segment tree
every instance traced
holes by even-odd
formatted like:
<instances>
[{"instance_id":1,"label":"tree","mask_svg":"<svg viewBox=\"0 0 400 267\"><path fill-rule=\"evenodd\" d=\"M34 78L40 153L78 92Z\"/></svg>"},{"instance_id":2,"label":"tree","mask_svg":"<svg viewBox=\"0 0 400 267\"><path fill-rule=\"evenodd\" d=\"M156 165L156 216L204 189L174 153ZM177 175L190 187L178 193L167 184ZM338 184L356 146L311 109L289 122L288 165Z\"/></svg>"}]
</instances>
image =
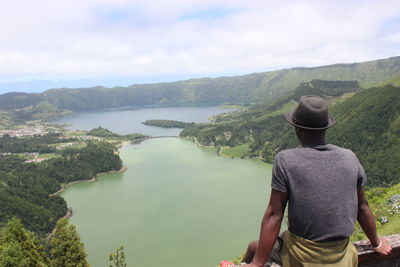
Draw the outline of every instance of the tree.
<instances>
[{"instance_id":1,"label":"tree","mask_svg":"<svg viewBox=\"0 0 400 267\"><path fill-rule=\"evenodd\" d=\"M115 253L111 253L109 257L109 261L111 262L110 267L125 267L127 266L124 251L124 246L118 247Z\"/></svg>"},{"instance_id":2,"label":"tree","mask_svg":"<svg viewBox=\"0 0 400 267\"><path fill-rule=\"evenodd\" d=\"M52 260L51 262L51 266L57 267L61 266L66 267L88 267L89 265L86 259L87 255L84 249L83 243L81 242L74 225L68 225L67 219L62 219L57 222L56 229L54 235L50 241L50 245L51 247L50 252Z\"/></svg>"},{"instance_id":3,"label":"tree","mask_svg":"<svg viewBox=\"0 0 400 267\"><path fill-rule=\"evenodd\" d=\"M25 229L19 219L13 217L8 223L3 234L0 238L0 266L9 267L19 266L20 267L28 267L32 266L39 267L47 267L49 264L49 259L46 254L44 247L33 233Z\"/></svg>"}]
</instances>

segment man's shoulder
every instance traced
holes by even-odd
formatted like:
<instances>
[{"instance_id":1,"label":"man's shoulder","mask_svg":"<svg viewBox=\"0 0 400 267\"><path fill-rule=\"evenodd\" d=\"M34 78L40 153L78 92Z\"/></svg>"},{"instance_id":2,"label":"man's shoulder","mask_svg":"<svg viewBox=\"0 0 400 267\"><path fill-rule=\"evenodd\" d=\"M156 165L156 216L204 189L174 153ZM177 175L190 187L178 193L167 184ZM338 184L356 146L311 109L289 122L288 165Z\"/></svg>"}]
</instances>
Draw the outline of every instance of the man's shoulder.
<instances>
[{"instance_id":1,"label":"man's shoulder","mask_svg":"<svg viewBox=\"0 0 400 267\"><path fill-rule=\"evenodd\" d=\"M313 147L299 147L281 150L276 154L276 158L285 158L295 156L299 154L310 152L324 152L328 151L340 154L349 156L350 157L356 157L355 153L352 150L335 145L331 144L323 144L325 145L320 145Z\"/></svg>"},{"instance_id":2,"label":"man's shoulder","mask_svg":"<svg viewBox=\"0 0 400 267\"><path fill-rule=\"evenodd\" d=\"M347 148L342 147L332 144L328 144L325 146L329 147L330 150L334 150L339 151L343 153L346 153L353 154L355 153L351 150Z\"/></svg>"},{"instance_id":3,"label":"man's shoulder","mask_svg":"<svg viewBox=\"0 0 400 267\"><path fill-rule=\"evenodd\" d=\"M326 145L329 146L330 149L337 152L338 153L339 153L350 156L351 157L356 157L355 153L350 149L346 148L331 144Z\"/></svg>"}]
</instances>

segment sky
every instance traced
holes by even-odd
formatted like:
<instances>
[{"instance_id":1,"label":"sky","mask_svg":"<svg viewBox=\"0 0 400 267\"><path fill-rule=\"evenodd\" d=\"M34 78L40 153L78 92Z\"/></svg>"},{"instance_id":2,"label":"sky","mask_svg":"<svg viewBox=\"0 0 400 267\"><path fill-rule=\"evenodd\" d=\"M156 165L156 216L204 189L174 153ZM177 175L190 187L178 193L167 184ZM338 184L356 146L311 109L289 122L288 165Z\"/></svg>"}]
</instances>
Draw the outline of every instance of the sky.
<instances>
[{"instance_id":1,"label":"sky","mask_svg":"<svg viewBox=\"0 0 400 267\"><path fill-rule=\"evenodd\" d=\"M49 88L62 87L83 87L103 85L108 87L138 83L165 82L192 78L236 75L302 66L308 67L340 63L360 62L400 55L400 0L333 0L329 1L277 0L125 0L0 0L0 93L11 91L42 91Z\"/></svg>"}]
</instances>

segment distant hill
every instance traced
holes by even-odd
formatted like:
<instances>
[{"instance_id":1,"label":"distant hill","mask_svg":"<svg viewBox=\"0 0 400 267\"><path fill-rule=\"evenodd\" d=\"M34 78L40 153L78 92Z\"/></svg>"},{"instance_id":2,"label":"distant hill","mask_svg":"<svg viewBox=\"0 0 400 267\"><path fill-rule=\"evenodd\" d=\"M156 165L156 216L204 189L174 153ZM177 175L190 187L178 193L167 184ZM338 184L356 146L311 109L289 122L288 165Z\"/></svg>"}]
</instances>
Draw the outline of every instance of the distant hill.
<instances>
[{"instance_id":1,"label":"distant hill","mask_svg":"<svg viewBox=\"0 0 400 267\"><path fill-rule=\"evenodd\" d=\"M40 94L31 93L15 92L9 92L11 93L6 93L2 95L0 95L0 109L3 110L10 110L23 108L29 106L33 106L41 102L43 98Z\"/></svg>"},{"instance_id":2,"label":"distant hill","mask_svg":"<svg viewBox=\"0 0 400 267\"><path fill-rule=\"evenodd\" d=\"M195 103L252 103L265 101L270 102L282 96L296 88L299 84L313 80L350 81L358 81L361 87L368 87L397 77L400 73L400 56L361 63L345 64L340 64L310 68L296 68L231 77L209 78L196 79L167 83L145 84L111 88L100 87L72 89L66 88L48 90L41 94L9 93L0 96L0 110L24 108L29 105L36 105L41 102L45 101L55 106L60 110L69 110L74 111L93 110L109 108L115 108L134 105Z\"/></svg>"},{"instance_id":3,"label":"distant hill","mask_svg":"<svg viewBox=\"0 0 400 267\"><path fill-rule=\"evenodd\" d=\"M308 95L316 95L327 98L332 97L337 97L350 92L354 92L362 89L357 81L335 81L315 80L311 80L313 81L301 83L296 89L284 96L277 100L276 100L274 104L269 106L267 110L273 111L278 109L282 107L287 103L291 101L300 101L301 96Z\"/></svg>"},{"instance_id":4,"label":"distant hill","mask_svg":"<svg viewBox=\"0 0 400 267\"><path fill-rule=\"evenodd\" d=\"M400 88L392 85L367 89L355 94L345 94L339 97L340 90L336 88L336 96L323 94L317 90L316 94L329 99L331 103L331 111L339 123L328 131L328 142L352 149L358 155L366 170L369 177L369 186L389 186L400 182L400 171L398 167L400 160ZM238 147L247 143L248 150L243 152L243 156L261 156L268 162L272 162L275 155L279 150L295 147L299 145L293 129L284 119L283 114L294 108L297 100L296 96L315 88L309 85L313 82L300 85L295 91L273 103L260 105L243 112L239 112L223 118L212 124L198 124L194 127L185 128L180 135L195 137L201 143L206 145Z\"/></svg>"},{"instance_id":5,"label":"distant hill","mask_svg":"<svg viewBox=\"0 0 400 267\"><path fill-rule=\"evenodd\" d=\"M286 113L293 108L302 95L315 95L334 100L338 97L346 94L347 93L356 92L362 89L356 81L335 81L313 80L312 81L301 83L297 88L274 101L272 103L268 102L264 102L253 106L249 109L245 111L232 114L229 116L218 116L216 119L217 122L221 121L226 122L229 120L233 120L246 121L250 122L254 120L260 122L264 119L270 117Z\"/></svg>"}]
</instances>

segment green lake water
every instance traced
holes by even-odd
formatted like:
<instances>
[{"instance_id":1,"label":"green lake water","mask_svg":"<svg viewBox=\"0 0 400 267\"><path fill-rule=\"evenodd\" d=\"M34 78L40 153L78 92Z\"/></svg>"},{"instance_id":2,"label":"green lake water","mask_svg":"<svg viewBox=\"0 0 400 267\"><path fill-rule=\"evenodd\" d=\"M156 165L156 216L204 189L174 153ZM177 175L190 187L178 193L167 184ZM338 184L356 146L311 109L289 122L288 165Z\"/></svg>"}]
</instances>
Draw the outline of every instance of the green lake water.
<instances>
[{"instance_id":1,"label":"green lake water","mask_svg":"<svg viewBox=\"0 0 400 267\"><path fill-rule=\"evenodd\" d=\"M119 152L124 164L128 168L126 172L101 175L96 183L82 183L72 186L62 194L73 211L70 222L76 225L89 256L89 261L93 267L108 267L108 254L124 244L128 266L165 267L216 267L220 260L230 260L243 253L249 241L258 238L260 223L270 195L271 165L255 160L228 159L217 156L215 150L197 147L194 143L188 140L170 137L147 140L141 144L124 146Z\"/></svg>"}]
</instances>

